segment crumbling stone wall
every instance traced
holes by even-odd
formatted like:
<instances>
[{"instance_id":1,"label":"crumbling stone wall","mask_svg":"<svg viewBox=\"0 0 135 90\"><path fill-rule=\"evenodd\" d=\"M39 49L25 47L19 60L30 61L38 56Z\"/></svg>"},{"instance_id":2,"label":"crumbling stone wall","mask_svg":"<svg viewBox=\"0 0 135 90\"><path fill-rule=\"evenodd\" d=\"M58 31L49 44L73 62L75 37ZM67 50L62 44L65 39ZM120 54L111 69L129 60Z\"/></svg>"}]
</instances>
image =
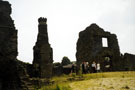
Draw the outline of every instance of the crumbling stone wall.
<instances>
[{"instance_id":1,"label":"crumbling stone wall","mask_svg":"<svg viewBox=\"0 0 135 90\"><path fill-rule=\"evenodd\" d=\"M14 88L19 88L20 86L19 77L17 72L16 61L16 57L18 53L17 50L17 30L15 29L13 21L10 16L11 12L11 5L6 1L0 1L0 85L1 83L0 88L0 90L17 90Z\"/></svg>"},{"instance_id":2,"label":"crumbling stone wall","mask_svg":"<svg viewBox=\"0 0 135 90\"><path fill-rule=\"evenodd\" d=\"M123 58L124 64L123 66L124 70L131 70L129 71L134 70L135 70L135 55L127 53L125 53Z\"/></svg>"},{"instance_id":3,"label":"crumbling stone wall","mask_svg":"<svg viewBox=\"0 0 135 90\"><path fill-rule=\"evenodd\" d=\"M18 53L17 50L17 30L15 29L13 21L10 16L11 12L11 5L6 1L0 1L0 55L4 57L7 57L8 59L15 60L16 57Z\"/></svg>"},{"instance_id":4,"label":"crumbling stone wall","mask_svg":"<svg viewBox=\"0 0 135 90\"><path fill-rule=\"evenodd\" d=\"M38 29L39 31L36 44L33 49L34 51L34 57L33 64L35 71L36 74L34 74L38 76L36 77L47 78L48 78L52 76L53 60L53 55L52 55L53 53L52 48L51 48L49 43L48 40L47 26L46 21L47 23L47 19L45 18L39 18L38 21L39 22Z\"/></svg>"},{"instance_id":5,"label":"crumbling stone wall","mask_svg":"<svg viewBox=\"0 0 135 90\"><path fill-rule=\"evenodd\" d=\"M18 81L16 81L20 78L17 75L17 71L16 71L17 69L15 65L16 65L16 62L15 62L17 54L17 31L14 26L13 21L10 16L11 12L11 5L6 1L0 1L0 85L1 83L0 88L0 90L9 90L9 89L11 90L16 87L19 87Z\"/></svg>"},{"instance_id":6,"label":"crumbling stone wall","mask_svg":"<svg viewBox=\"0 0 135 90\"><path fill-rule=\"evenodd\" d=\"M77 54L76 52L77 63L78 69L80 65L83 61L89 62L90 66L91 65L93 61L99 62L101 65L102 72L103 71L107 71L106 66L109 65L109 70L117 70L121 69L120 66L120 53L117 37L115 34L111 34L110 32L106 32L101 28L97 25L96 24L92 24L85 29L85 30L80 32L79 34L79 38L77 42ZM102 40L102 38L107 38L108 43L108 47L103 47ZM106 57L110 59L108 60L104 59L107 58Z\"/></svg>"},{"instance_id":7,"label":"crumbling stone wall","mask_svg":"<svg viewBox=\"0 0 135 90\"><path fill-rule=\"evenodd\" d=\"M26 88L25 90L27 90L27 87L25 87L22 82L24 81L21 79L25 78L25 79L27 78L25 70L22 65L20 65L18 60L16 58L18 54L17 49L17 30L15 29L14 22L11 17L10 15L11 13L11 4L8 3L10 2L0 0L0 90L24 90L24 87Z\"/></svg>"}]
</instances>

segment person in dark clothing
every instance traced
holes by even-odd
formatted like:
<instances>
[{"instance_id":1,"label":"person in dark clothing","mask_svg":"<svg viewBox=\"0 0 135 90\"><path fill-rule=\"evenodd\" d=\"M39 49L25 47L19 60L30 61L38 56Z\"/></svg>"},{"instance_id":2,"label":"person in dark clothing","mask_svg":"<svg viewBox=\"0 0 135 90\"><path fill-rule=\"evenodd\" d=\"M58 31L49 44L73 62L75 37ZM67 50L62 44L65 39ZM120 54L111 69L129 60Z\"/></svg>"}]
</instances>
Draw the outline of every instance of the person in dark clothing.
<instances>
[{"instance_id":1,"label":"person in dark clothing","mask_svg":"<svg viewBox=\"0 0 135 90\"><path fill-rule=\"evenodd\" d=\"M96 73L96 64L94 60L91 67L92 67L92 73Z\"/></svg>"},{"instance_id":2,"label":"person in dark clothing","mask_svg":"<svg viewBox=\"0 0 135 90\"><path fill-rule=\"evenodd\" d=\"M73 63L71 70L72 70L72 73L75 73L75 67Z\"/></svg>"},{"instance_id":3,"label":"person in dark clothing","mask_svg":"<svg viewBox=\"0 0 135 90\"><path fill-rule=\"evenodd\" d=\"M85 74L86 74L86 66L84 61L82 64L82 73Z\"/></svg>"}]
</instances>

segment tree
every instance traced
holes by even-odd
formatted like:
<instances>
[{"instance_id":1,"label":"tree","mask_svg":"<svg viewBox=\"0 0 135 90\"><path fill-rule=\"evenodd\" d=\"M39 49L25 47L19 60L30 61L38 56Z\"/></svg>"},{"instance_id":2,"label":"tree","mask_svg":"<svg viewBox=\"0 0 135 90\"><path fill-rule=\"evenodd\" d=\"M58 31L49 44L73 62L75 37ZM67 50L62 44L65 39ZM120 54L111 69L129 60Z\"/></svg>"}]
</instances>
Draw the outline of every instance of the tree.
<instances>
[{"instance_id":1,"label":"tree","mask_svg":"<svg viewBox=\"0 0 135 90\"><path fill-rule=\"evenodd\" d=\"M65 56L62 58L62 60L61 64L63 65L67 65L71 63L69 58Z\"/></svg>"},{"instance_id":2,"label":"tree","mask_svg":"<svg viewBox=\"0 0 135 90\"><path fill-rule=\"evenodd\" d=\"M57 62L53 63L54 66L61 66L61 63Z\"/></svg>"}]
</instances>

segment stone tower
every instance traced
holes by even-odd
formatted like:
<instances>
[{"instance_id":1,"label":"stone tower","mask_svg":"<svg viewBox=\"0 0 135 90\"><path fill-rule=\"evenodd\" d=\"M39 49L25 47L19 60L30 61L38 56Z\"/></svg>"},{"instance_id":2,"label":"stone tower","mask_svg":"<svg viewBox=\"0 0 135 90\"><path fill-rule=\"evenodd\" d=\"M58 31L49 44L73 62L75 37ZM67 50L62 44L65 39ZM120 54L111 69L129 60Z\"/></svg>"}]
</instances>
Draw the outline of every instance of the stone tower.
<instances>
[{"instance_id":1,"label":"stone tower","mask_svg":"<svg viewBox=\"0 0 135 90\"><path fill-rule=\"evenodd\" d=\"M35 76L43 78L47 78L51 77L52 73L52 69L53 57L53 51L48 41L48 37L47 26L47 19L45 18L40 17L38 20L39 23L38 28L38 35L36 44L33 49L34 51L34 57L33 64L35 72L35 74L38 74Z\"/></svg>"},{"instance_id":2,"label":"stone tower","mask_svg":"<svg viewBox=\"0 0 135 90\"><path fill-rule=\"evenodd\" d=\"M90 24L92 25L88 26L85 30L80 32L79 34L79 38L77 42L77 51L76 55L78 67L79 67L80 64L85 61L85 62L89 62L90 66L91 65L93 61L98 62L101 64L101 68L104 72L105 71L107 70L106 66L110 67L107 69L111 70L119 70L120 68L119 64L120 65L121 64L120 57L120 53L117 37L115 34L112 34L109 32L104 31L104 30L97 25L95 24ZM104 47L102 42L102 38L106 38L107 40L107 45L109 46L105 47Z\"/></svg>"}]
</instances>

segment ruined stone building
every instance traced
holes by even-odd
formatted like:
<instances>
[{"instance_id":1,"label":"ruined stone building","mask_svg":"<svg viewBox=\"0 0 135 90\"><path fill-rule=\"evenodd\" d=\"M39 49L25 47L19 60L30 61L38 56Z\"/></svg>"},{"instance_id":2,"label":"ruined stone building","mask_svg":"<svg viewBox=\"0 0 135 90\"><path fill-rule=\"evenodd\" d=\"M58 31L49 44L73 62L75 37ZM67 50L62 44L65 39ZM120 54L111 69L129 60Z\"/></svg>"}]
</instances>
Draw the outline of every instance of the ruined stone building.
<instances>
[{"instance_id":1,"label":"ruined stone building","mask_svg":"<svg viewBox=\"0 0 135 90\"><path fill-rule=\"evenodd\" d=\"M11 12L11 6L8 2L4 1L0 1L0 90L6 89L8 87L13 87L11 88L15 87L16 83L18 83L17 80L19 77L13 75L16 73L16 67L14 66L12 66L12 64L16 64L15 62L17 54L17 30L15 29L13 21L10 16ZM15 71L12 71L13 70Z\"/></svg>"},{"instance_id":2,"label":"ruined stone building","mask_svg":"<svg viewBox=\"0 0 135 90\"><path fill-rule=\"evenodd\" d=\"M0 0L0 90L34 90L33 84L34 85L42 86L37 84L38 83L43 84L42 83L42 82L44 83L47 81L42 81L39 79L36 80L30 79L30 75L32 79L33 74L33 70L34 72L35 68L33 68L31 64L25 63L21 61L17 60L18 51L17 31L14 25L14 22L11 17L11 5L8 1L4 1ZM48 19L43 18L39 18L39 32L37 42L35 47L34 48L34 58L33 65L35 66L40 65L38 68L39 76L42 77L50 77L52 73L52 48L51 48L49 43L48 42L47 28L46 21ZM36 81L37 83L35 83Z\"/></svg>"},{"instance_id":3,"label":"ruined stone building","mask_svg":"<svg viewBox=\"0 0 135 90\"><path fill-rule=\"evenodd\" d=\"M101 64L101 69L104 71L106 71L107 67L106 69L107 66L109 70L118 70L122 69L120 67L121 62L120 57L120 53L117 37L115 34L112 34L109 32L104 31L104 30L97 25L96 24L92 24L85 29L85 30L80 32L79 34L79 38L77 42L77 51L76 55L78 67L79 67L80 64L85 61L85 62L89 62L90 66L91 65L93 61L98 62ZM104 47L102 41L104 37L107 41L107 46Z\"/></svg>"},{"instance_id":4,"label":"ruined stone building","mask_svg":"<svg viewBox=\"0 0 135 90\"><path fill-rule=\"evenodd\" d=\"M57 70L60 71L61 67L60 65L60 68L56 68L54 72L52 71L53 67L53 49L52 49L50 44L49 44L47 28L47 19L45 18L39 18L38 21L39 22L38 27L38 32L37 41L33 49L34 50L33 55L34 55L33 64L24 63L24 62L17 60L18 51L17 46L18 48L17 37L17 31L15 27L14 22L10 16L12 11L11 8L11 4L8 3L10 2L0 0L0 90L34 90L33 84L34 85L41 86L41 84L45 84L46 82L46 78L50 78L52 76L52 72L55 74L56 71L60 76L61 72L57 72ZM116 35L109 32L104 31L104 30L95 24L92 24L83 31L82 30L79 34L79 38L77 42L77 51L76 55L77 61L77 66L80 67L80 64L85 61L90 63L88 64L90 64L94 61L98 62L102 65L101 66L102 71L113 70L135 70L135 55L130 54L126 53L122 57L119 48L117 37ZM102 40L104 37L107 41L107 46L104 46L102 42L104 40ZM47 80L47 84L48 82L50 80ZM39 77L40 78L35 78L35 77Z\"/></svg>"},{"instance_id":5,"label":"ruined stone building","mask_svg":"<svg viewBox=\"0 0 135 90\"><path fill-rule=\"evenodd\" d=\"M51 47L48 41L48 37L47 26L47 19L45 18L39 18L38 21L39 22L38 29L38 33L39 31L36 44L33 49L34 51L34 57L33 64L36 75L38 73L37 77L46 78L50 77L51 75L52 77L52 70L53 56L53 52Z\"/></svg>"},{"instance_id":6,"label":"ruined stone building","mask_svg":"<svg viewBox=\"0 0 135 90\"><path fill-rule=\"evenodd\" d=\"M0 90L22 90L22 81L21 77L22 79L26 74L24 70L21 66L20 64L19 66L19 62L16 58L18 54L17 45L17 31L14 25L14 21L12 19L10 15L12 11L11 8L11 4L8 4L10 3L6 1L2 1L0 0Z\"/></svg>"}]
</instances>

